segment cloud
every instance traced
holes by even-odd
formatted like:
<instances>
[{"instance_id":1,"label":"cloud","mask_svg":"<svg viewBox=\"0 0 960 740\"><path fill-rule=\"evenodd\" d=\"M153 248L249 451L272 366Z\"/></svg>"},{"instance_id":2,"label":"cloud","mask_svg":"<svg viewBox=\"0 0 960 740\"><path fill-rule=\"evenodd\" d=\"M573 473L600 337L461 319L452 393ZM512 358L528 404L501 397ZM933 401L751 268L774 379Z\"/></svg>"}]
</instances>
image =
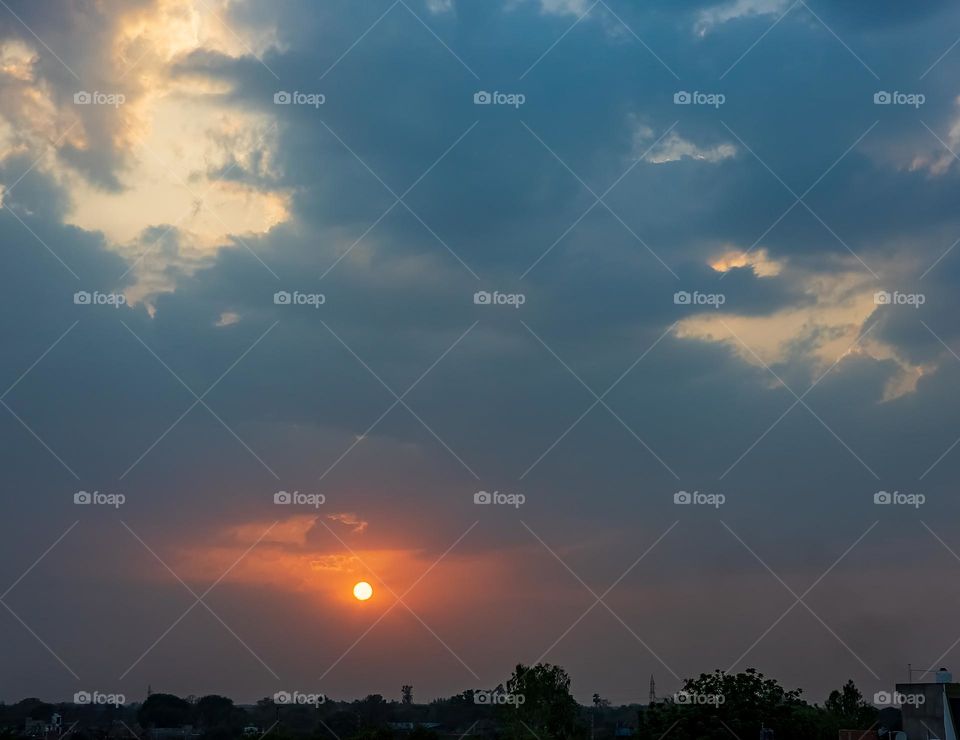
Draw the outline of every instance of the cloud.
<instances>
[{"instance_id":1,"label":"cloud","mask_svg":"<svg viewBox=\"0 0 960 740\"><path fill-rule=\"evenodd\" d=\"M359 518L356 514L347 512L341 513L332 513L325 516L329 520L343 524L351 528L351 532L358 534L365 532L369 523Z\"/></svg>"},{"instance_id":2,"label":"cloud","mask_svg":"<svg viewBox=\"0 0 960 740\"><path fill-rule=\"evenodd\" d=\"M589 8L592 3L587 0L539 0L541 13L548 14L566 15L570 14L579 16L584 14Z\"/></svg>"},{"instance_id":3,"label":"cloud","mask_svg":"<svg viewBox=\"0 0 960 740\"><path fill-rule=\"evenodd\" d=\"M517 513L589 583L611 582L677 519L676 489L721 490L728 498L723 520L788 578L811 582L880 515L879 529L822 583L839 634L858 634L856 649L894 667L887 636L910 617L895 602L840 599L878 581L891 536L912 549L931 543L910 512L875 510L873 489L917 484L928 494L931 520L957 515L952 487L960 365L945 346L958 347L956 173L912 110L874 109L872 78L835 38L800 13L785 20L730 74L725 108L673 105L677 82L628 32L615 39L584 21L517 84L529 101L518 111L472 105L477 81L451 51L491 82L516 79L587 6L579 3L458 4L449 15L424 16L449 49L400 7L349 49L384 11L349 1L213 4L230 33L197 3L142 1L108 19L89 3L61 15L24 1L12 6L83 80L84 89L124 93L120 109L73 105L73 75L3 13L0 237L9 247L0 279L3 399L0 428L10 500L2 526L12 583L38 554L35 521L49 525L51 542L79 517L70 495L79 486L124 491L126 522L191 584L211 585L234 563L210 605L286 675L335 661L359 634L350 589L357 579L379 576L400 594L456 542L457 546L411 594L411 607L485 675L498 676L547 633L561 634L583 611L588 596L516 519ZM83 511L76 549L44 562L13 593L26 621L48 625L58 651L117 676L85 647L92 629L136 656L176 618L183 587L106 512ZM678 675L703 670L704 647L688 636L711 633L710 664L731 660L779 615L745 624L726 608L736 594L756 595L768 576L710 512L689 510L679 528L610 596L626 621L648 624ZM682 79L718 78L755 40L773 5L662 2L614 8L655 49L670 50ZM462 667L429 635L392 616L328 680L338 693L370 693L414 679L428 696L462 689ZM870 64L895 47L899 66L921 74L953 41L940 10L909 21L885 3L885 20L859 28L840 7L823 15ZM660 671L627 632L622 642L590 617L556 648L577 682L634 702L620 664ZM820 693L852 665L834 643L816 644L806 664L773 642L757 656ZM175 691L209 625L184 620L131 681L156 673ZM47 675L13 631L7 697L31 694L69 697L71 676ZM198 680L253 701L262 679L232 642L215 664L197 665ZM925 121L951 143L957 60L951 54L930 75ZM277 520L274 491L315 489L322 475L327 508ZM473 505L479 489L524 493L522 512ZM74 304L75 291L124 292L130 304L117 308ZM474 304L477 290L524 293L523 309ZM877 289L925 293L924 307L874 304ZM325 94L322 107L273 104L277 89ZM721 309L677 305L677 291L725 294ZM117 602L161 604L116 623L101 605ZM277 304L277 291L325 295L323 304ZM700 40L688 32L700 12L713 9L711 33ZM67 620L45 601L51 592L74 605ZM904 640L904 654L937 649L920 636ZM351 555L326 526L363 542ZM817 420L782 384L801 394L830 369L805 399ZM711 608L700 611L682 607L691 592ZM792 641L820 636L790 625ZM642 159L644 151L677 120L676 128Z\"/></svg>"},{"instance_id":4,"label":"cloud","mask_svg":"<svg viewBox=\"0 0 960 740\"><path fill-rule=\"evenodd\" d=\"M768 15L781 15L790 5L789 0L729 0L698 11L695 31L699 36L703 36L712 31L716 26L736 20L748 17Z\"/></svg>"},{"instance_id":5,"label":"cloud","mask_svg":"<svg viewBox=\"0 0 960 740\"><path fill-rule=\"evenodd\" d=\"M430 13L435 14L442 14L452 12L454 9L454 5L453 0L427 0L426 6Z\"/></svg>"},{"instance_id":6,"label":"cloud","mask_svg":"<svg viewBox=\"0 0 960 740\"><path fill-rule=\"evenodd\" d=\"M702 147L680 136L677 132L672 132L644 156L645 160L654 164L661 164L680 161L684 159L690 159L715 164L736 156L738 150L732 143L723 143L710 147ZM644 131L638 136L639 140L636 148L640 149L652 136L653 131Z\"/></svg>"},{"instance_id":7,"label":"cloud","mask_svg":"<svg viewBox=\"0 0 960 740\"><path fill-rule=\"evenodd\" d=\"M239 314L235 312L224 311L216 321L215 326L222 327L229 326L238 322L241 318Z\"/></svg>"},{"instance_id":8,"label":"cloud","mask_svg":"<svg viewBox=\"0 0 960 740\"><path fill-rule=\"evenodd\" d=\"M234 18L229 32L218 18L228 5L220 0L202 9L190 0L160 0L132 5L107 17L95 6L73 7L67 14L73 28L91 31L90 45L73 38L63 44L73 52L69 61L52 68L44 63L43 48L22 27L9 29L20 36L6 39L0 49L0 74L7 82L2 117L10 128L0 132L8 156L19 151L36 158L35 167L67 186L72 206L66 222L107 235L112 246L123 253L136 249L135 240L159 226L177 227L181 246L192 251L214 250L245 233L263 231L287 218L288 194L275 188L276 178L270 158L270 126L240 110L229 110L222 101L229 89L209 85L202 76L185 74L181 66L195 52L215 53L231 60L272 48L264 27L244 40L245 28ZM147 286L134 292L138 297L171 287L137 261L133 274ZM37 24L47 37L70 33L37 10L27 12L27 25ZM163 252L150 243L140 253L154 253L154 263ZM78 95L91 98L89 104L77 104Z\"/></svg>"},{"instance_id":9,"label":"cloud","mask_svg":"<svg viewBox=\"0 0 960 740\"><path fill-rule=\"evenodd\" d=\"M243 545L249 546L258 542L262 542L285 545L305 545L309 534L315 526L316 517L307 515L293 517L273 523L264 521L248 523L232 527L229 531L229 537L236 540Z\"/></svg>"}]
</instances>

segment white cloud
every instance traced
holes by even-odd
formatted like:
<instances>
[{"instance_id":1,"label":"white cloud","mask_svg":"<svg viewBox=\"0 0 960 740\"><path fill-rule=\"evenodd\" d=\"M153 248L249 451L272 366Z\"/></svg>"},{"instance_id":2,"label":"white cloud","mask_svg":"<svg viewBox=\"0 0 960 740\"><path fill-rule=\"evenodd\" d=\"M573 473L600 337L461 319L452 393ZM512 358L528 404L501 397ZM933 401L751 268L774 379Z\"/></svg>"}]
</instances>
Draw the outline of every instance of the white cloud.
<instances>
[{"instance_id":1,"label":"white cloud","mask_svg":"<svg viewBox=\"0 0 960 740\"><path fill-rule=\"evenodd\" d=\"M703 147L673 132L648 151L653 134L652 130L646 127L640 127L634 134L634 156L642 156L645 161L654 164L661 164L679 161L686 158L709 163L716 163L735 157L738 149L731 143L723 143L709 147Z\"/></svg>"},{"instance_id":2,"label":"white cloud","mask_svg":"<svg viewBox=\"0 0 960 740\"><path fill-rule=\"evenodd\" d=\"M936 134L943 140L943 144L932 136L925 140L930 150L913 156L909 166L909 170L926 170L931 176L941 176L950 170L957 160L954 154L960 147L960 113L954 117L946 134ZM956 107L960 107L960 97L954 101ZM948 146L949 150L945 147L944 143Z\"/></svg>"},{"instance_id":3,"label":"white cloud","mask_svg":"<svg viewBox=\"0 0 960 740\"><path fill-rule=\"evenodd\" d=\"M5 91L0 106L0 164L12 156L35 162L32 172L50 178L69 194L70 209L65 218L69 224L105 235L110 248L135 262L135 285L128 297L134 302L174 288L175 276L207 263L221 247L233 245L235 235L259 235L289 218L289 194L277 185L280 174L274 156L278 146L275 122L271 115L223 103L232 90L230 84L179 71L177 66L197 51L237 59L277 47L275 28L266 26L254 33L235 23L245 40L224 28L218 14L227 13L229 0L154 0L108 15L94 4L72 9L72 25L98 29L84 53L75 53L69 60L82 79L97 81L84 87L124 98L116 105L76 105L74 83L60 83L40 61L42 57L30 39L0 39L0 83ZM10 191L4 199L12 206L18 193ZM170 239L142 239L163 234Z\"/></svg>"},{"instance_id":4,"label":"white cloud","mask_svg":"<svg viewBox=\"0 0 960 740\"><path fill-rule=\"evenodd\" d=\"M450 12L452 12L454 8L453 0L426 0L426 6L429 12L433 14L440 14Z\"/></svg>"},{"instance_id":5,"label":"white cloud","mask_svg":"<svg viewBox=\"0 0 960 740\"><path fill-rule=\"evenodd\" d=\"M729 1L701 11L698 15L694 30L697 35L704 36L716 26L740 18L759 15L777 14L783 12L787 8L788 0L727 0Z\"/></svg>"},{"instance_id":6,"label":"white cloud","mask_svg":"<svg viewBox=\"0 0 960 740\"><path fill-rule=\"evenodd\" d=\"M229 326L236 323L240 320L240 316L237 312L227 311L226 312L222 312L218 320L214 326L221 327Z\"/></svg>"},{"instance_id":7,"label":"white cloud","mask_svg":"<svg viewBox=\"0 0 960 740\"><path fill-rule=\"evenodd\" d=\"M588 3L588 0L540 0L541 12L548 14L554 14L563 15L568 14L580 16L584 14L589 8L592 3Z\"/></svg>"}]
</instances>

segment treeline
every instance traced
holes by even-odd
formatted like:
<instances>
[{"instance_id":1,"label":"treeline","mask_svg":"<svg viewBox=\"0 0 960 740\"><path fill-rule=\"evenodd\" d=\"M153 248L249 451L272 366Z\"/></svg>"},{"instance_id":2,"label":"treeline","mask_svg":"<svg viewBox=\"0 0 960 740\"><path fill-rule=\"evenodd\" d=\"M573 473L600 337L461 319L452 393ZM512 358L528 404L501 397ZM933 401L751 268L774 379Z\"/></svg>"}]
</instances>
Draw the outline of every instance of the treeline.
<instances>
[{"instance_id":1,"label":"treeline","mask_svg":"<svg viewBox=\"0 0 960 740\"><path fill-rule=\"evenodd\" d=\"M731 674L718 671L685 681L683 689L677 696L654 704L640 715L639 737L645 740L660 738L670 727L670 738L686 738L702 740L729 739L733 736L745 739L796 740L811 738L836 740L840 729L865 731L885 729L892 731L900 730L900 712L894 709L879 711L867 702L851 680L840 689L832 691L822 706L808 703L803 699L801 689L786 690L777 682L750 668L742 673Z\"/></svg>"},{"instance_id":2,"label":"treeline","mask_svg":"<svg viewBox=\"0 0 960 740\"><path fill-rule=\"evenodd\" d=\"M143 703L116 707L49 704L33 698L0 708L0 738L22 738L28 719L48 721L54 712L61 714L64 731L72 727L70 740L92 740L111 737L149 737L152 729L191 726L195 737L205 740L260 740L440 740L466 736L488 740L609 740L627 737L637 740L658 740L667 734L671 740L751 739L790 740L836 740L839 730L899 729L899 713L892 709L879 712L866 702L852 681L832 693L822 706L805 702L799 689L788 690L753 669L732 675L718 671L685 681L681 692L648 705L612 705L595 693L590 707L578 704L570 693L570 676L559 666L540 664L530 667L518 665L507 682L484 692L467 691L426 704L414 704L412 687L403 686L399 702L375 695L352 701L329 700L308 704L265 698L253 705L238 706L228 697L214 695L184 698L162 693L151 694Z\"/></svg>"}]
</instances>

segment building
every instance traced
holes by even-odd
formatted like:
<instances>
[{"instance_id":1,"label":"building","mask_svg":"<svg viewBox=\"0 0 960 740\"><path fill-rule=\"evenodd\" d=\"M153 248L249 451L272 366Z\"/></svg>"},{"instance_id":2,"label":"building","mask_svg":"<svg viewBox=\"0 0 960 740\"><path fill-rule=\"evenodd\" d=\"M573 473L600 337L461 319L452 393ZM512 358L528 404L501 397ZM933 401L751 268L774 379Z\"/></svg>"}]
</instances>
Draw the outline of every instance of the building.
<instances>
[{"instance_id":1,"label":"building","mask_svg":"<svg viewBox=\"0 0 960 740\"><path fill-rule=\"evenodd\" d=\"M148 733L150 740L181 740L184 738L199 737L202 733L191 725L184 725L179 727L159 728L160 727L151 728Z\"/></svg>"},{"instance_id":2,"label":"building","mask_svg":"<svg viewBox=\"0 0 960 740\"><path fill-rule=\"evenodd\" d=\"M387 725L393 730L400 732L407 733L411 732L418 727L429 730L436 730L441 727L441 723L431 722L388 722Z\"/></svg>"},{"instance_id":3,"label":"building","mask_svg":"<svg viewBox=\"0 0 960 740\"><path fill-rule=\"evenodd\" d=\"M936 674L935 683L915 683L897 684L895 700L900 706L902 714L902 728L904 736L901 740L960 740L960 683L954 683L950 672L942 668Z\"/></svg>"},{"instance_id":4,"label":"building","mask_svg":"<svg viewBox=\"0 0 960 740\"><path fill-rule=\"evenodd\" d=\"M59 737L62 733L62 721L60 713L54 713L49 721L34 719L27 719L25 725L24 734L33 737L41 738L54 737Z\"/></svg>"}]
</instances>

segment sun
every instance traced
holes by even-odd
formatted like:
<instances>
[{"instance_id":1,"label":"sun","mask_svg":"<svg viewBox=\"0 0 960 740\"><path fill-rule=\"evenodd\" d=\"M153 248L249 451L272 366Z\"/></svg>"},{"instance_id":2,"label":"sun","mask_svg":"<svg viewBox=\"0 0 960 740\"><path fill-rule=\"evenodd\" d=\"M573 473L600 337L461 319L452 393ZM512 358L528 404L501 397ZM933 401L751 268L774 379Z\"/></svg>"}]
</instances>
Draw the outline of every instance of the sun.
<instances>
[{"instance_id":1,"label":"sun","mask_svg":"<svg viewBox=\"0 0 960 740\"><path fill-rule=\"evenodd\" d=\"M371 598L373 594L372 586L367 581L361 581L356 584L353 589L353 594L356 599L361 601L365 601Z\"/></svg>"}]
</instances>

